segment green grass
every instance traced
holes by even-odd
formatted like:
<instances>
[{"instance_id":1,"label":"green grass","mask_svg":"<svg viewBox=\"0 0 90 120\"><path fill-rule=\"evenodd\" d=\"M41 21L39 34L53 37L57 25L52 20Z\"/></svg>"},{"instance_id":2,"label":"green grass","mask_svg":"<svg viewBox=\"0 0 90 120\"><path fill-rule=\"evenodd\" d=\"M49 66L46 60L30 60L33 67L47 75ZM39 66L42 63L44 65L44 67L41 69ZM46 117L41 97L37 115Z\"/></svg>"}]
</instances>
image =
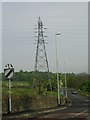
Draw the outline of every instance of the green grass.
<instances>
[{"instance_id":1,"label":"green grass","mask_svg":"<svg viewBox=\"0 0 90 120\"><path fill-rule=\"evenodd\" d=\"M11 86L14 87L30 87L30 82L26 82L16 81L11 81ZM2 83L2 87L7 87L8 85L8 79L7 81L3 81Z\"/></svg>"},{"instance_id":2,"label":"green grass","mask_svg":"<svg viewBox=\"0 0 90 120\"><path fill-rule=\"evenodd\" d=\"M23 95L36 96L38 94L37 91L37 90L30 89L26 88L12 88L11 91L12 95L22 96ZM2 95L4 95L8 94L8 89L7 88L3 88L2 91Z\"/></svg>"},{"instance_id":3,"label":"green grass","mask_svg":"<svg viewBox=\"0 0 90 120\"><path fill-rule=\"evenodd\" d=\"M86 96L90 96L90 92L86 92L84 91L78 90L78 93L81 95Z\"/></svg>"},{"instance_id":4,"label":"green grass","mask_svg":"<svg viewBox=\"0 0 90 120\"><path fill-rule=\"evenodd\" d=\"M29 82L14 81L11 81L11 84L12 88L11 89L12 95L22 96L26 95L31 96L37 96L38 94L38 89L34 89L31 87L31 83ZM8 93L8 81L3 81L2 84L2 95L7 95ZM49 91L43 90L43 94L40 95L51 96L57 96L57 91L51 91L53 92ZM64 96L62 95L61 95L62 97Z\"/></svg>"},{"instance_id":5,"label":"green grass","mask_svg":"<svg viewBox=\"0 0 90 120\"><path fill-rule=\"evenodd\" d=\"M38 95L38 89L34 89L30 88L31 89L27 88L12 88L11 91L13 95L23 96L22 95L34 96ZM51 91L53 92L49 91L43 91L43 95L46 95L50 96L48 95L57 96L57 92ZM8 89L4 87L2 90L2 93L3 95L8 94Z\"/></svg>"},{"instance_id":6,"label":"green grass","mask_svg":"<svg viewBox=\"0 0 90 120\"><path fill-rule=\"evenodd\" d=\"M11 84L12 88L11 86L11 91L13 95L19 95L20 96L25 94L32 95L36 95L37 94L37 90L33 90L31 87L29 82L24 82L16 81L18 82L12 81L11 80ZM2 95L8 94L8 81L3 81L2 84Z\"/></svg>"}]
</instances>

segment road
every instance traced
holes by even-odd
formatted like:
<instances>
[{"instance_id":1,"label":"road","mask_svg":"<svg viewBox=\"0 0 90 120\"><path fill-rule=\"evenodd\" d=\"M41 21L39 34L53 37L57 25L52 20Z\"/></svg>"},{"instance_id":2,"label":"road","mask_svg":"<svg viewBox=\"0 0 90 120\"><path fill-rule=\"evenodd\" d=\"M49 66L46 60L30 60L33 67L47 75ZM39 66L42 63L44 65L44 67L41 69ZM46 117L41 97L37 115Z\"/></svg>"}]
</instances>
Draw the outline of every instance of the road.
<instances>
[{"instance_id":1,"label":"road","mask_svg":"<svg viewBox=\"0 0 90 120\"><path fill-rule=\"evenodd\" d=\"M33 119L35 119L35 120L39 119L43 119L41 118L48 120L46 119L50 119L50 118L54 120L68 120L72 119L77 120L77 119L84 120L82 119L86 120L90 120L88 110L90 106L89 107L90 103L90 100L87 98L83 96L76 94L71 94L71 93L69 90L68 96L71 100L72 102L70 106L64 109L64 108L60 110L50 113L46 113L41 115L39 115Z\"/></svg>"}]
</instances>

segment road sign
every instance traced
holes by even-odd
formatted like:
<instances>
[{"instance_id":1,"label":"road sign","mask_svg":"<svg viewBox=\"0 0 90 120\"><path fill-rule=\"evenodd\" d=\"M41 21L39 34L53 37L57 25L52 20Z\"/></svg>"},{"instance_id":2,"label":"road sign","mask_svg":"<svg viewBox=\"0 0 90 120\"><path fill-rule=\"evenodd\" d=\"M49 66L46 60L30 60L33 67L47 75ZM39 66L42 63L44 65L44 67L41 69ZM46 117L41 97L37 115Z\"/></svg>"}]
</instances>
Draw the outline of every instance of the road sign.
<instances>
[{"instance_id":1,"label":"road sign","mask_svg":"<svg viewBox=\"0 0 90 120\"><path fill-rule=\"evenodd\" d=\"M14 69L12 65L13 64L7 64L5 67L4 71L6 79L8 79L12 78L14 73Z\"/></svg>"},{"instance_id":2,"label":"road sign","mask_svg":"<svg viewBox=\"0 0 90 120\"><path fill-rule=\"evenodd\" d=\"M12 78L14 73L14 69L12 65L13 64L7 64L4 69L4 73L7 80L8 79L9 84L8 88L9 86L8 93L9 91L8 102L8 113L12 112L11 111L11 78Z\"/></svg>"}]
</instances>

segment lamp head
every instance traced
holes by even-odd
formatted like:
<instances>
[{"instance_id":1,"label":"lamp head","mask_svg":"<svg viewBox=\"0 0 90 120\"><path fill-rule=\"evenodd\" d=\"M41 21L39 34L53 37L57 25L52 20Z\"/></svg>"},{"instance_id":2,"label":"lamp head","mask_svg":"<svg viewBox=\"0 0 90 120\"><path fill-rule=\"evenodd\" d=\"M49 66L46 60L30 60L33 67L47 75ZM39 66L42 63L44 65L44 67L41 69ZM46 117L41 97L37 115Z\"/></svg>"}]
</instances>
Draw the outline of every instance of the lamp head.
<instances>
[{"instance_id":1,"label":"lamp head","mask_svg":"<svg viewBox=\"0 0 90 120\"><path fill-rule=\"evenodd\" d=\"M61 33L59 32L54 35L61 35Z\"/></svg>"}]
</instances>

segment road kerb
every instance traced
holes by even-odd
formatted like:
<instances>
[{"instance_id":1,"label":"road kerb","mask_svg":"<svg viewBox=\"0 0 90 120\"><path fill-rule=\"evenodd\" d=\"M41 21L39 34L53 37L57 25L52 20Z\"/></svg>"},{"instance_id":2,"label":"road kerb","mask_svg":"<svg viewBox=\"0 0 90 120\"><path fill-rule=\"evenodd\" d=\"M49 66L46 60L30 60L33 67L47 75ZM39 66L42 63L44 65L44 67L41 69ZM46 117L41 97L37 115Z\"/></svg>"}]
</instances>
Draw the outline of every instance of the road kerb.
<instances>
[{"instance_id":1,"label":"road kerb","mask_svg":"<svg viewBox=\"0 0 90 120\"><path fill-rule=\"evenodd\" d=\"M73 103L69 103L69 105L64 107L58 108L55 109L55 108L51 110L42 111L36 112L38 113L33 113L32 117L34 115L35 115L47 113L49 113L61 110L65 109L71 106L72 104Z\"/></svg>"}]
</instances>

